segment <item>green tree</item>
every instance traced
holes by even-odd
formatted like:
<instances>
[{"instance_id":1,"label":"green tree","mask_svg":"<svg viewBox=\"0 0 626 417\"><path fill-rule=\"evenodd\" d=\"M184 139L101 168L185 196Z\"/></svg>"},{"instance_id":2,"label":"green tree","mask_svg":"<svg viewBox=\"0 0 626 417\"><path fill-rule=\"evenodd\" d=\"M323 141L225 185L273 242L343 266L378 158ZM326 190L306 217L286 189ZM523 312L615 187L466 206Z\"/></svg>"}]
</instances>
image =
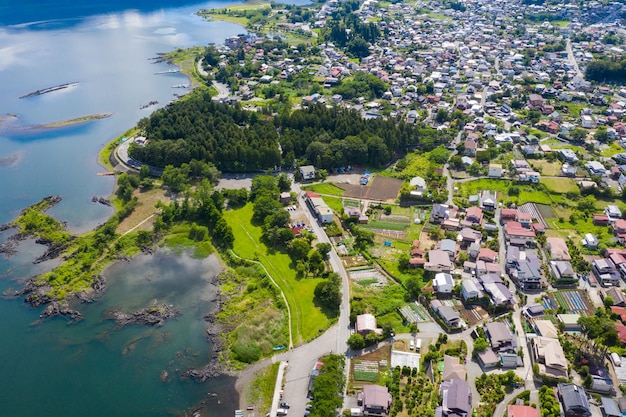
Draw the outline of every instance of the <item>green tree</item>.
<instances>
[{"instance_id":1,"label":"green tree","mask_svg":"<svg viewBox=\"0 0 626 417\"><path fill-rule=\"evenodd\" d=\"M306 260L309 252L311 248L309 243L306 239L300 238L296 238L291 241L287 247L287 251L290 257L294 263L296 263L301 260Z\"/></svg>"},{"instance_id":2,"label":"green tree","mask_svg":"<svg viewBox=\"0 0 626 417\"><path fill-rule=\"evenodd\" d=\"M327 259L329 254L332 249L332 247L330 243L323 242L316 244L316 249L321 253L324 259Z\"/></svg>"},{"instance_id":3,"label":"green tree","mask_svg":"<svg viewBox=\"0 0 626 417\"><path fill-rule=\"evenodd\" d=\"M355 333L349 337L347 343L351 350L359 350L364 348L365 346L365 342L364 338L361 334Z\"/></svg>"}]
</instances>

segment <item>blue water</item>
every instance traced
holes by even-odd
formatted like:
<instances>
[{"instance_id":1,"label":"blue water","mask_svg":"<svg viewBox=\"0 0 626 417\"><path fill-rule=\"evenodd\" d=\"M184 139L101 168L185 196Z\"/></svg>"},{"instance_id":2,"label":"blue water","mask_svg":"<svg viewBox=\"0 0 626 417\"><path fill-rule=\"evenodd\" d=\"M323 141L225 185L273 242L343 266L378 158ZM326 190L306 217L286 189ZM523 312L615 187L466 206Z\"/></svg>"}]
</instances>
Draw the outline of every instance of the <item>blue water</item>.
<instances>
[{"instance_id":1,"label":"blue water","mask_svg":"<svg viewBox=\"0 0 626 417\"><path fill-rule=\"evenodd\" d=\"M97 164L97 154L104 144L135 125L140 118L148 116L156 107L140 110L138 106L157 99L162 107L181 91L170 86L188 82L182 74L153 74L171 68L164 64L154 64L148 59L175 48L217 43L244 30L230 23L201 21L193 12L202 7L220 7L225 3L183 4L172 1L95 2L43 1L1 2L0 7L0 116L5 120L0 123L0 223L9 222L23 208L50 194L59 194L64 200L49 213L66 222L73 233L88 231L112 215L111 208L90 202L93 195L110 195L114 179L95 175L104 169ZM231 378L220 378L200 384L178 380L176 370L207 363L209 352L202 317L208 310L213 292L206 278L217 270L213 260L200 262L184 257L159 254L116 265L106 272L111 284L103 297L93 304L78 306L86 320L70 327L62 318L38 324L40 310L28 307L19 299L0 299L0 416L158 416L181 415L182 411L206 398L206 392L219 392L222 404L209 403L210 416L231 416L238 402ZM134 327L117 330L111 322L103 321L103 311L116 305L128 312L148 304L154 299L173 303L183 310L183 317L158 329ZM0 291L8 295L23 285L22 278L53 268L54 263L31 264L44 249L32 242L25 242L17 256L7 259L0 257ZM26 127L93 114L113 112L110 118L61 129L31 129ZM26 99L17 98L35 90L76 81L77 87ZM173 380L165 383L159 379L161 370L168 370Z\"/></svg>"}]
</instances>

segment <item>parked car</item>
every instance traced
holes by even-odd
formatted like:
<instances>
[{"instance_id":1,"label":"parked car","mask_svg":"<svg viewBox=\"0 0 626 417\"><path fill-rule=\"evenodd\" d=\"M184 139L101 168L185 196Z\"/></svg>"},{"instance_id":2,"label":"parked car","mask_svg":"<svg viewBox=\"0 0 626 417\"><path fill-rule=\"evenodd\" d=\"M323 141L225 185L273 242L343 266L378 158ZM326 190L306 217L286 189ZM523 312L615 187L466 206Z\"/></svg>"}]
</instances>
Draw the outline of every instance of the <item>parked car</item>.
<instances>
[{"instance_id":1,"label":"parked car","mask_svg":"<svg viewBox=\"0 0 626 417\"><path fill-rule=\"evenodd\" d=\"M281 402L280 405L281 408L288 409L290 408L290 404L286 402Z\"/></svg>"}]
</instances>

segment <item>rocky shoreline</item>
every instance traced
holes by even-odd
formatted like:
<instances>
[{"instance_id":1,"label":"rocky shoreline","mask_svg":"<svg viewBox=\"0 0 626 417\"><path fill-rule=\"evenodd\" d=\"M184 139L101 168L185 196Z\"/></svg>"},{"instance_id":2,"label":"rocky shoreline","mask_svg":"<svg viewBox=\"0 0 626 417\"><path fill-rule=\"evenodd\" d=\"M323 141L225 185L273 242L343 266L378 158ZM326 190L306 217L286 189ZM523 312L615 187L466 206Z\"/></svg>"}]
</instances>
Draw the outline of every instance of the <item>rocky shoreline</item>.
<instances>
[{"instance_id":1,"label":"rocky shoreline","mask_svg":"<svg viewBox=\"0 0 626 417\"><path fill-rule=\"evenodd\" d=\"M35 243L47 246L47 251L32 262L36 264L57 258L67 248L74 237L72 236L67 242L61 243L54 243L46 239L38 238ZM4 242L0 243L0 254L7 256L12 256L17 253L17 249L20 243L34 236L29 233L15 233L7 238ZM43 205L42 211L46 211L61 202L62 198L57 195L45 197L34 205ZM17 227L13 220L12 222L0 225L0 233ZM33 206L21 210L22 215Z\"/></svg>"},{"instance_id":2,"label":"rocky shoreline","mask_svg":"<svg viewBox=\"0 0 626 417\"><path fill-rule=\"evenodd\" d=\"M190 369L185 372L185 376L193 379L198 382L203 382L210 378L217 377L223 375L235 376L236 374L222 359L222 353L225 349L225 344L222 335L229 330L224 324L220 323L217 318L217 314L221 309L224 301L224 296L219 289L219 285L223 276L224 271L212 278L210 285L214 285L217 289L216 297L212 301L214 305L213 309L203 317L207 324L206 329L206 335L211 347L210 356L210 362L201 368Z\"/></svg>"},{"instance_id":3,"label":"rocky shoreline","mask_svg":"<svg viewBox=\"0 0 626 417\"><path fill-rule=\"evenodd\" d=\"M163 325L166 320L180 316L181 312L172 305L164 303L159 304L155 301L152 305L137 311L129 314L121 312L120 310L110 310L107 314L107 318L112 319L120 326L133 325L145 325L159 327Z\"/></svg>"}]
</instances>

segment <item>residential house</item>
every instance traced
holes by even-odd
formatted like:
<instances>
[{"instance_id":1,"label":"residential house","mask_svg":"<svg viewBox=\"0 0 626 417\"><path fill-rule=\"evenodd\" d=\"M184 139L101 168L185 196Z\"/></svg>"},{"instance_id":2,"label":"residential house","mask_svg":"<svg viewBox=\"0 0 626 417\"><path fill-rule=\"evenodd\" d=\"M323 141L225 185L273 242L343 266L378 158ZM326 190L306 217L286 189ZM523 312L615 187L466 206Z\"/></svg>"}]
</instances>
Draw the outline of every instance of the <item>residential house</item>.
<instances>
[{"instance_id":1,"label":"residential house","mask_svg":"<svg viewBox=\"0 0 626 417\"><path fill-rule=\"evenodd\" d=\"M428 252L428 259L424 266L425 270L429 271L440 272L450 272L452 268L452 263L447 252L440 250L432 250Z\"/></svg>"},{"instance_id":2,"label":"residential house","mask_svg":"<svg viewBox=\"0 0 626 417\"><path fill-rule=\"evenodd\" d=\"M597 238L593 234L589 233L585 234L585 237L582 242L583 246L587 247L587 249L592 250L596 250L598 247L599 242Z\"/></svg>"},{"instance_id":3,"label":"residential house","mask_svg":"<svg viewBox=\"0 0 626 417\"><path fill-rule=\"evenodd\" d=\"M545 338L558 339L558 331L556 327L552 321L548 320L534 320L534 324L535 330L537 335Z\"/></svg>"},{"instance_id":4,"label":"residential house","mask_svg":"<svg viewBox=\"0 0 626 417\"><path fill-rule=\"evenodd\" d=\"M482 222L483 218L483 212L481 208L473 206L466 209L466 213L464 221L462 224L464 226L480 226Z\"/></svg>"},{"instance_id":5,"label":"residential house","mask_svg":"<svg viewBox=\"0 0 626 417\"><path fill-rule=\"evenodd\" d=\"M606 397L601 397L601 406L603 417L622 417L622 412L618 404L614 399Z\"/></svg>"},{"instance_id":6,"label":"residential house","mask_svg":"<svg viewBox=\"0 0 626 417\"><path fill-rule=\"evenodd\" d=\"M542 304L538 303L534 303L529 305L528 304L524 310L523 310L527 317L531 318L533 317L542 316L545 312L545 308Z\"/></svg>"},{"instance_id":7,"label":"residential house","mask_svg":"<svg viewBox=\"0 0 626 417\"><path fill-rule=\"evenodd\" d=\"M559 383L557 389L558 395L565 417L591 417L592 415L586 391L583 387L572 383Z\"/></svg>"},{"instance_id":8,"label":"residential house","mask_svg":"<svg viewBox=\"0 0 626 417\"><path fill-rule=\"evenodd\" d=\"M573 314L557 314L557 318L563 325L564 331L571 331L573 332L582 330L578 320L581 318L580 314Z\"/></svg>"},{"instance_id":9,"label":"residential house","mask_svg":"<svg viewBox=\"0 0 626 417\"><path fill-rule=\"evenodd\" d=\"M493 178L501 178L503 173L502 165L493 163L489 164L488 175L488 177Z\"/></svg>"},{"instance_id":10,"label":"residential house","mask_svg":"<svg viewBox=\"0 0 626 417\"><path fill-rule=\"evenodd\" d=\"M593 224L597 226L607 226L609 223L609 218L607 215L603 214L594 214L593 217Z\"/></svg>"},{"instance_id":11,"label":"residential house","mask_svg":"<svg viewBox=\"0 0 626 417\"><path fill-rule=\"evenodd\" d=\"M534 246L536 236L534 230L532 230L522 226L519 222L509 222L505 224L504 231L505 238L511 245L518 246Z\"/></svg>"},{"instance_id":12,"label":"residential house","mask_svg":"<svg viewBox=\"0 0 626 417\"><path fill-rule=\"evenodd\" d=\"M365 385L363 388L363 412L364 416L384 416L388 414L392 400L392 397L387 388L379 385Z\"/></svg>"},{"instance_id":13,"label":"residential house","mask_svg":"<svg viewBox=\"0 0 626 417\"><path fill-rule=\"evenodd\" d=\"M450 207L448 205L440 204L434 204L432 208L429 221L435 224L441 224L444 220L448 218L448 215Z\"/></svg>"},{"instance_id":14,"label":"residential house","mask_svg":"<svg viewBox=\"0 0 626 417\"><path fill-rule=\"evenodd\" d=\"M461 318L459 313L451 307L449 306L442 305L439 300L431 300L431 306L439 317L444 321L444 323L450 327L455 328L459 327L461 323Z\"/></svg>"},{"instance_id":15,"label":"residential house","mask_svg":"<svg viewBox=\"0 0 626 417\"><path fill-rule=\"evenodd\" d=\"M355 331L359 334L365 337L370 333L374 332L375 333L379 333L379 329L377 328L377 324L375 316L371 314L365 314L357 315L355 325Z\"/></svg>"},{"instance_id":16,"label":"residential house","mask_svg":"<svg viewBox=\"0 0 626 417\"><path fill-rule=\"evenodd\" d=\"M583 128L590 129L594 129L596 126L596 122L592 115L582 115L581 118L581 125Z\"/></svg>"},{"instance_id":17,"label":"residential house","mask_svg":"<svg viewBox=\"0 0 626 417\"><path fill-rule=\"evenodd\" d=\"M546 246L551 259L557 261L567 261L572 260L566 243L563 238L555 237L548 237L546 240Z\"/></svg>"},{"instance_id":18,"label":"residential house","mask_svg":"<svg viewBox=\"0 0 626 417\"><path fill-rule=\"evenodd\" d=\"M334 215L332 211L324 201L319 194L315 193L311 191L306 191L306 202L310 210L317 216L321 223L332 223Z\"/></svg>"},{"instance_id":19,"label":"residential house","mask_svg":"<svg viewBox=\"0 0 626 417\"><path fill-rule=\"evenodd\" d=\"M610 297L613 301L613 306L619 306L623 307L626 306L626 297L622 291L617 287L612 287L606 290L606 296Z\"/></svg>"},{"instance_id":20,"label":"residential house","mask_svg":"<svg viewBox=\"0 0 626 417\"><path fill-rule=\"evenodd\" d=\"M523 227L529 229L531 228L532 222L533 219L531 214L526 212L523 212L518 210L516 214L516 221Z\"/></svg>"},{"instance_id":21,"label":"residential house","mask_svg":"<svg viewBox=\"0 0 626 417\"><path fill-rule=\"evenodd\" d=\"M579 159L573 150L569 149L560 149L557 151L565 161L571 164L576 164L579 160Z\"/></svg>"},{"instance_id":22,"label":"residential house","mask_svg":"<svg viewBox=\"0 0 626 417\"><path fill-rule=\"evenodd\" d=\"M482 233L476 230L466 227L465 227L460 231L460 236L462 244L470 245L471 244L476 242L480 242L482 239Z\"/></svg>"},{"instance_id":23,"label":"residential house","mask_svg":"<svg viewBox=\"0 0 626 417\"><path fill-rule=\"evenodd\" d=\"M440 386L440 396L442 399L442 404L435 410L435 415L443 417L470 417L472 406L472 396L470 388L466 381L459 379L450 379L452 380L442 382Z\"/></svg>"},{"instance_id":24,"label":"residential house","mask_svg":"<svg viewBox=\"0 0 626 417\"><path fill-rule=\"evenodd\" d=\"M573 165L567 164L569 163L564 163L562 166L561 171L562 175L566 176L567 177L575 177L577 173L577 167Z\"/></svg>"},{"instance_id":25,"label":"residential house","mask_svg":"<svg viewBox=\"0 0 626 417\"><path fill-rule=\"evenodd\" d=\"M459 357L444 355L442 375L442 380L446 381L454 379L466 380L467 372L464 364L461 364Z\"/></svg>"},{"instance_id":26,"label":"residential house","mask_svg":"<svg viewBox=\"0 0 626 417\"><path fill-rule=\"evenodd\" d=\"M590 175L596 175L605 176L606 174L606 169L603 164L597 161L589 161L584 164L585 168L589 171Z\"/></svg>"},{"instance_id":27,"label":"residential house","mask_svg":"<svg viewBox=\"0 0 626 417\"><path fill-rule=\"evenodd\" d=\"M491 250L493 249L487 248L481 248L478 254L477 259L485 262L494 263L497 261L498 257L498 252Z\"/></svg>"},{"instance_id":28,"label":"residential house","mask_svg":"<svg viewBox=\"0 0 626 417\"><path fill-rule=\"evenodd\" d=\"M577 276L573 269L572 264L568 261L550 261L550 267L553 274L556 280L576 280Z\"/></svg>"},{"instance_id":29,"label":"residential house","mask_svg":"<svg viewBox=\"0 0 626 417\"><path fill-rule=\"evenodd\" d=\"M439 249L444 251L448 253L450 260L454 260L456 256L457 246L457 245L456 241L449 239L443 239L439 244Z\"/></svg>"},{"instance_id":30,"label":"residential house","mask_svg":"<svg viewBox=\"0 0 626 417\"><path fill-rule=\"evenodd\" d=\"M427 191L427 188L426 181L421 177L418 176L413 178L410 181L410 186L415 189L411 191L410 194L417 197L423 197Z\"/></svg>"},{"instance_id":31,"label":"residential house","mask_svg":"<svg viewBox=\"0 0 626 417\"><path fill-rule=\"evenodd\" d=\"M615 265L610 259L606 258L602 259L597 259L592 262L592 273L599 284L603 286L619 286L620 274Z\"/></svg>"},{"instance_id":32,"label":"residential house","mask_svg":"<svg viewBox=\"0 0 626 417\"><path fill-rule=\"evenodd\" d=\"M626 240L626 220L622 219L617 219L619 220L614 221L612 225L613 230L619 242L623 245Z\"/></svg>"},{"instance_id":33,"label":"residential house","mask_svg":"<svg viewBox=\"0 0 626 417\"><path fill-rule=\"evenodd\" d=\"M489 369L497 367L500 364L500 360L498 356L491 348L488 348L483 351L477 353L477 358L479 363L483 369Z\"/></svg>"},{"instance_id":34,"label":"residential house","mask_svg":"<svg viewBox=\"0 0 626 417\"><path fill-rule=\"evenodd\" d=\"M542 96L537 94L530 94L529 97L529 105L534 108L540 109L542 108L544 104L544 100Z\"/></svg>"},{"instance_id":35,"label":"residential house","mask_svg":"<svg viewBox=\"0 0 626 417\"><path fill-rule=\"evenodd\" d=\"M540 373L556 378L567 378L568 363L560 343L558 339L543 337L540 336L532 339L532 350L536 363L539 365Z\"/></svg>"},{"instance_id":36,"label":"residential house","mask_svg":"<svg viewBox=\"0 0 626 417\"><path fill-rule=\"evenodd\" d=\"M507 417L540 417L540 413L539 410L530 406L522 405L509 404L507 407Z\"/></svg>"},{"instance_id":37,"label":"residential house","mask_svg":"<svg viewBox=\"0 0 626 417\"><path fill-rule=\"evenodd\" d=\"M435 290L439 293L444 294L450 294L454 286L454 281L451 275L447 273L437 273L433 281L433 286Z\"/></svg>"},{"instance_id":38,"label":"residential house","mask_svg":"<svg viewBox=\"0 0 626 417\"><path fill-rule=\"evenodd\" d=\"M464 154L465 156L474 157L476 156L477 146L477 142L467 139L464 143L464 149L465 147Z\"/></svg>"},{"instance_id":39,"label":"residential house","mask_svg":"<svg viewBox=\"0 0 626 417\"><path fill-rule=\"evenodd\" d=\"M528 171L518 175L518 179L522 182L539 183L541 177L540 173L539 173L535 171Z\"/></svg>"},{"instance_id":40,"label":"residential house","mask_svg":"<svg viewBox=\"0 0 626 417\"><path fill-rule=\"evenodd\" d=\"M498 274L489 273L480 276L480 280L486 293L488 293L491 299L491 303L495 306L507 306L511 305L513 296Z\"/></svg>"},{"instance_id":41,"label":"residential house","mask_svg":"<svg viewBox=\"0 0 626 417\"><path fill-rule=\"evenodd\" d=\"M461 282L462 288L462 292L461 290L463 300L466 302L471 300L475 300L483 296L483 292L479 283L474 279L466 279Z\"/></svg>"},{"instance_id":42,"label":"residential house","mask_svg":"<svg viewBox=\"0 0 626 417\"><path fill-rule=\"evenodd\" d=\"M516 246L510 246L507 248L506 269L511 278L521 287L526 290L535 289L540 289L542 280L541 269L541 261L536 255L527 253Z\"/></svg>"},{"instance_id":43,"label":"residential house","mask_svg":"<svg viewBox=\"0 0 626 417\"><path fill-rule=\"evenodd\" d=\"M516 221L517 215L517 210L515 209L503 208L500 212L500 219L502 224L504 224L510 221Z\"/></svg>"},{"instance_id":44,"label":"residential house","mask_svg":"<svg viewBox=\"0 0 626 417\"><path fill-rule=\"evenodd\" d=\"M315 178L315 173L316 171L314 166L312 165L305 165L307 166L303 166L299 167L299 171L301 175L303 180L308 181L306 180L311 180Z\"/></svg>"},{"instance_id":45,"label":"residential house","mask_svg":"<svg viewBox=\"0 0 626 417\"><path fill-rule=\"evenodd\" d=\"M514 350L515 346L515 339L508 326L503 322L490 322L484 326L492 348L495 352Z\"/></svg>"},{"instance_id":46,"label":"residential house","mask_svg":"<svg viewBox=\"0 0 626 417\"><path fill-rule=\"evenodd\" d=\"M622 215L621 210L615 205L607 205L607 206L604 211L604 214L609 218L609 222L613 222L619 219L621 219Z\"/></svg>"},{"instance_id":47,"label":"residential house","mask_svg":"<svg viewBox=\"0 0 626 417\"><path fill-rule=\"evenodd\" d=\"M495 192L491 192L487 190L486 190L481 193L480 202L480 207L485 210L492 211L496 210L495 209L497 204L497 200Z\"/></svg>"}]
</instances>

